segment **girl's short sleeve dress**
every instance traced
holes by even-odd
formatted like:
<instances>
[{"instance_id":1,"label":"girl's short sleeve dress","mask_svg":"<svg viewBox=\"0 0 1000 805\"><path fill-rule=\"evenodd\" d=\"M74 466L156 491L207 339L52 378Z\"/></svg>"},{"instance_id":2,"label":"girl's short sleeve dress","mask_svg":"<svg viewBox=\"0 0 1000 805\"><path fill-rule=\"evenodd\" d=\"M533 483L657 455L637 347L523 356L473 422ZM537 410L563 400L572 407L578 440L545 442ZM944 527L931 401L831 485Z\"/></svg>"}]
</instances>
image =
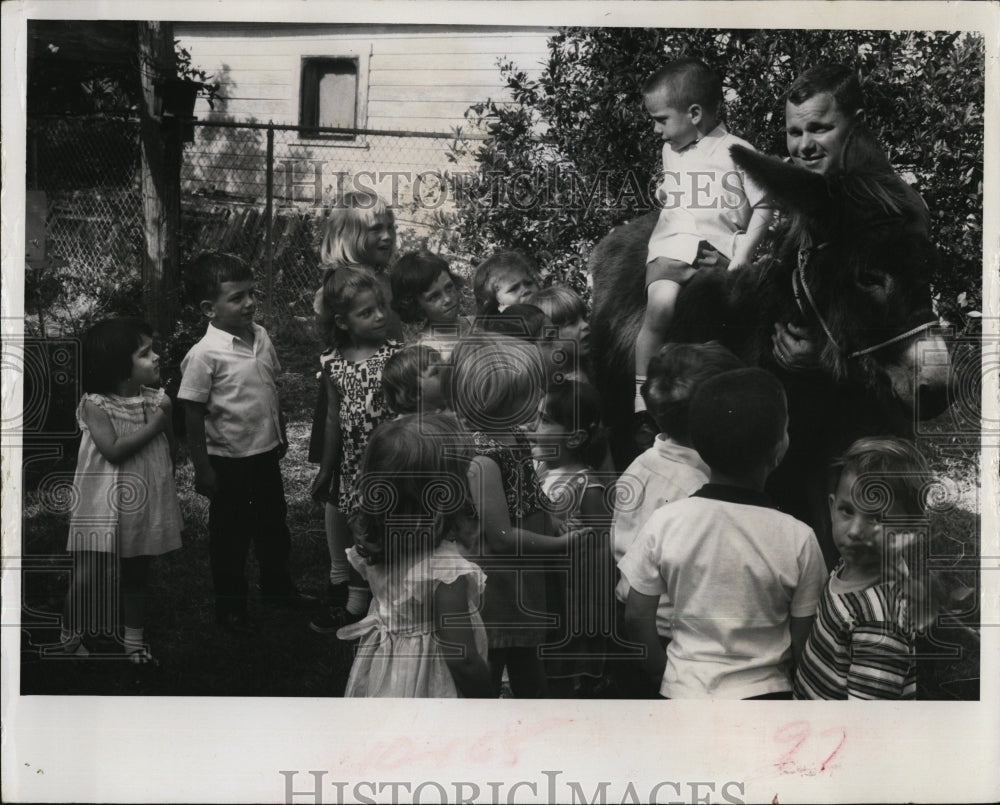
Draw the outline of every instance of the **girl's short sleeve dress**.
<instances>
[{"instance_id":1,"label":"girl's short sleeve dress","mask_svg":"<svg viewBox=\"0 0 1000 805\"><path fill-rule=\"evenodd\" d=\"M434 629L433 596L437 585L452 583L463 577L467 580L468 603L476 648L485 661L487 654L487 639L479 609L487 578L482 570L463 556L453 542L443 542L434 551L398 575L390 573L384 564L368 565L352 547L347 553L349 561L371 585L373 598L369 613L362 621L341 629L337 636L346 640L361 638L349 676L345 696L356 697L453 698L460 696L447 665L443 648L436 640Z\"/></svg>"},{"instance_id":2,"label":"girl's short sleeve dress","mask_svg":"<svg viewBox=\"0 0 1000 805\"><path fill-rule=\"evenodd\" d=\"M88 401L107 413L118 436L127 436L144 427L147 421L147 411L159 406L165 397L164 390L142 387L140 395L133 397L111 395L85 394L77 409L77 420L82 432L71 504L68 551L84 551L117 552L123 558L160 555L181 547L181 532L183 525L173 474L168 442L165 434L160 433L137 452L120 463L112 464L100 454L83 416L84 405Z\"/></svg>"}]
</instances>

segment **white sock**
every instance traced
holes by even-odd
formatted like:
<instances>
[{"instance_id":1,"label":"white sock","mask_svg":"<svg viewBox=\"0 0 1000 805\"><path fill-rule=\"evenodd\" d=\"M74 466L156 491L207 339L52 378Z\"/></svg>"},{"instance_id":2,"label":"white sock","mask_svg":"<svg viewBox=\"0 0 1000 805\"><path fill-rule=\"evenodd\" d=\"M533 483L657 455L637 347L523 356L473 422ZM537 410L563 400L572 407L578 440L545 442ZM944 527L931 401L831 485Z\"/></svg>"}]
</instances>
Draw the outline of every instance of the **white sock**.
<instances>
[{"instance_id":1,"label":"white sock","mask_svg":"<svg viewBox=\"0 0 1000 805\"><path fill-rule=\"evenodd\" d=\"M331 558L329 577L329 583L334 586L349 581L349 571L350 565L346 558L346 554L342 554L338 559Z\"/></svg>"},{"instance_id":2,"label":"white sock","mask_svg":"<svg viewBox=\"0 0 1000 805\"><path fill-rule=\"evenodd\" d=\"M346 605L346 609L350 614L358 615L367 611L371 602L371 592L370 588L366 586L362 587L353 586L349 586L348 591L348 600Z\"/></svg>"},{"instance_id":3,"label":"white sock","mask_svg":"<svg viewBox=\"0 0 1000 805\"><path fill-rule=\"evenodd\" d=\"M645 375L636 375L635 382L635 388L634 411L637 413L647 410L646 405L641 393L641 389L647 378Z\"/></svg>"},{"instance_id":4,"label":"white sock","mask_svg":"<svg viewBox=\"0 0 1000 805\"><path fill-rule=\"evenodd\" d=\"M125 626L124 645L126 655L141 651L144 647L144 639L143 635L144 631L143 627L135 628Z\"/></svg>"}]
</instances>

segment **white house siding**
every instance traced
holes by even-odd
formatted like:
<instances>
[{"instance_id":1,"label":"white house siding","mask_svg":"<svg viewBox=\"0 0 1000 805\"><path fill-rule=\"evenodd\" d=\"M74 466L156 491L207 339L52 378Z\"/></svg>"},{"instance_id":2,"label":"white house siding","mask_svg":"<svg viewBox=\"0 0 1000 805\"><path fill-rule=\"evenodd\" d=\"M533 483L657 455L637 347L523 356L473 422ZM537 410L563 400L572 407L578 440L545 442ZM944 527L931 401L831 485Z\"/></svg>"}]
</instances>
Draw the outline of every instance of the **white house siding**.
<instances>
[{"instance_id":1,"label":"white house siding","mask_svg":"<svg viewBox=\"0 0 1000 805\"><path fill-rule=\"evenodd\" d=\"M214 110L201 98L194 111L198 119L298 125L301 66L303 57L341 56L358 58L358 125L371 130L450 132L459 126L471 130L465 114L470 105L488 99L509 101L498 66L499 59L509 59L530 76L539 74L551 29L502 27L293 24L175 23L175 36L191 54L193 65L209 73L221 85ZM275 203L318 208L346 181L374 188L395 207L402 222L425 223L434 211L434 172L464 170L446 160L448 140L365 135L349 143L319 139L301 139L296 131L275 132ZM186 147L184 177L186 190L215 198L258 200L264 195L265 131L196 127L196 142ZM414 176L425 175L420 194L424 203L420 210L405 210L412 201Z\"/></svg>"}]
</instances>

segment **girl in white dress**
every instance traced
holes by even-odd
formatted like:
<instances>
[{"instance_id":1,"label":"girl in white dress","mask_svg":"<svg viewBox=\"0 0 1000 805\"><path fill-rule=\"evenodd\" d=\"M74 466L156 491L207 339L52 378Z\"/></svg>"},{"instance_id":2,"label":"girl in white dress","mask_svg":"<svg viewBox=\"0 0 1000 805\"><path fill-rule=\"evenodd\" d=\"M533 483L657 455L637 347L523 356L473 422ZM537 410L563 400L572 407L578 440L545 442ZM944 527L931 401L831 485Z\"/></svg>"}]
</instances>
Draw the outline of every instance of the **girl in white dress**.
<instances>
[{"instance_id":1,"label":"girl in white dress","mask_svg":"<svg viewBox=\"0 0 1000 805\"><path fill-rule=\"evenodd\" d=\"M456 541L467 542L475 529L466 488L468 450L462 447L463 435L454 416L447 414L406 415L379 425L367 445L358 480L359 511L350 519L356 545L347 551L350 563L368 580L374 597L367 617L338 631L339 639L361 639L344 694L353 697L489 697L493 695L487 656L487 636L479 610L487 579L482 570L463 556Z\"/></svg>"},{"instance_id":2,"label":"girl in white dress","mask_svg":"<svg viewBox=\"0 0 1000 805\"><path fill-rule=\"evenodd\" d=\"M102 595L107 578L102 571L118 571L124 627L123 642L126 658L139 665L155 662L144 641L144 623L150 558L181 548L182 519L173 478L171 402L160 387L159 357L152 349L152 329L142 320L123 318L99 322L85 334L82 346L82 385L85 392L76 412L82 436L74 479L68 546L75 562L57 652L81 656L89 653L81 641L85 630L95 631L94 616L101 606L107 611L110 602ZM114 628L118 625L118 612L109 613Z\"/></svg>"}]
</instances>

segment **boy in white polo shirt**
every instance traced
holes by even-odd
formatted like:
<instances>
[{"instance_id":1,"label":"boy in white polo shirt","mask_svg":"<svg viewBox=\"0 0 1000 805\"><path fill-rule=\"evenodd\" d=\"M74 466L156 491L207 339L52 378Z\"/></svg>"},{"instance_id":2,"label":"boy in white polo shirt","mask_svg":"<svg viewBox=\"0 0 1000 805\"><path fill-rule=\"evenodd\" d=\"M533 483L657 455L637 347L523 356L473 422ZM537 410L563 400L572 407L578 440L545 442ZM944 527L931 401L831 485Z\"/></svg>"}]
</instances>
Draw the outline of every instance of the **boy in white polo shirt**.
<instances>
[{"instance_id":1,"label":"boy in white polo shirt","mask_svg":"<svg viewBox=\"0 0 1000 805\"><path fill-rule=\"evenodd\" d=\"M311 606L316 600L297 591L288 573L290 536L286 523L286 505L279 462L287 447L284 425L279 408L276 379L281 367L266 330L254 322L255 298L251 268L241 259L229 254L203 253L187 268L194 298L209 321L205 336L186 354L181 365L183 375L178 397L185 402L188 443L195 472L195 490L209 498L209 546L218 625L230 631L248 633L246 559L252 539L260 569L260 586L264 600L297 607Z\"/></svg>"},{"instance_id":2,"label":"boy in white polo shirt","mask_svg":"<svg viewBox=\"0 0 1000 805\"><path fill-rule=\"evenodd\" d=\"M716 341L703 344L667 343L650 362L648 377L642 391L648 410L659 430L652 446L635 459L618 481L616 503L612 528L612 543L615 560L619 562L640 534L642 528L657 509L668 503L686 498L708 482L709 469L691 444L689 417L691 399L702 382L721 373L744 367L743 362ZM647 698L656 694L658 682L651 688L638 663L622 660L615 663L616 677L620 692L627 697ZM655 624L664 647L671 637L672 608L667 597L661 596ZM629 591L628 581L621 577L615 590L617 601L616 614L618 623L623 623L624 609Z\"/></svg>"},{"instance_id":3,"label":"boy in white polo shirt","mask_svg":"<svg viewBox=\"0 0 1000 805\"><path fill-rule=\"evenodd\" d=\"M702 383L690 405L690 427L693 444L710 468L709 482L687 499L668 504L656 511L618 565L630 587L625 616L629 636L646 646L645 667L651 678L660 680L660 694L668 698L791 698L790 660L799 656L807 639L825 579L825 567L815 535L808 526L774 509L763 492L764 483L787 449L787 404L780 382L761 368L728 371ZM660 596L666 594L673 605L673 638L664 653L659 641L655 621Z\"/></svg>"},{"instance_id":4,"label":"boy in white polo shirt","mask_svg":"<svg viewBox=\"0 0 1000 805\"><path fill-rule=\"evenodd\" d=\"M749 266L768 228L772 213L763 206L763 194L731 160L730 147L737 144L752 149L749 143L729 133L719 119L724 92L720 76L698 59L684 58L669 63L650 76L642 87L645 108L662 140L663 180L657 190L657 199L664 205L648 244L646 275L647 306L635 346L636 413L646 410L641 391L648 363L664 343L680 288L695 274L699 252L714 250L726 258L730 270Z\"/></svg>"}]
</instances>

